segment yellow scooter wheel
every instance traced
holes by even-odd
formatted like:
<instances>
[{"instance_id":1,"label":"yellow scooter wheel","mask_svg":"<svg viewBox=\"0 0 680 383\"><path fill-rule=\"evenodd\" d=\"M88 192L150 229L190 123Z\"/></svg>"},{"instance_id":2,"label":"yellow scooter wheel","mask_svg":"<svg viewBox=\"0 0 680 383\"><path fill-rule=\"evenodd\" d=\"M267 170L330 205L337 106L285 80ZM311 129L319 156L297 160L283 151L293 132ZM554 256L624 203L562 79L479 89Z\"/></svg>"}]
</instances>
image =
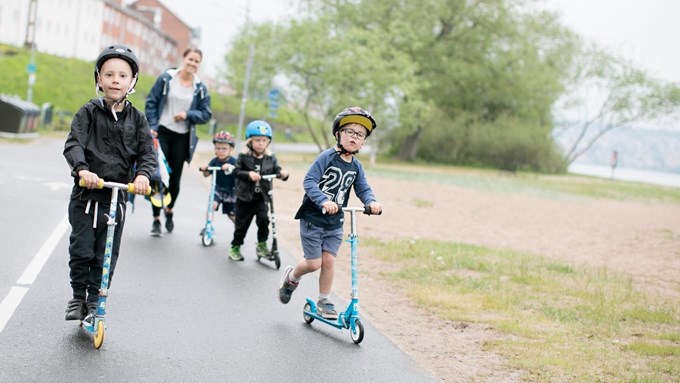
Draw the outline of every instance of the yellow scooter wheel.
<instances>
[{"instance_id":1,"label":"yellow scooter wheel","mask_svg":"<svg viewBox=\"0 0 680 383\"><path fill-rule=\"evenodd\" d=\"M100 349L104 341L105 328L104 323L103 321L98 321L100 322L97 322L96 328L94 336L94 346L96 349Z\"/></svg>"}]
</instances>

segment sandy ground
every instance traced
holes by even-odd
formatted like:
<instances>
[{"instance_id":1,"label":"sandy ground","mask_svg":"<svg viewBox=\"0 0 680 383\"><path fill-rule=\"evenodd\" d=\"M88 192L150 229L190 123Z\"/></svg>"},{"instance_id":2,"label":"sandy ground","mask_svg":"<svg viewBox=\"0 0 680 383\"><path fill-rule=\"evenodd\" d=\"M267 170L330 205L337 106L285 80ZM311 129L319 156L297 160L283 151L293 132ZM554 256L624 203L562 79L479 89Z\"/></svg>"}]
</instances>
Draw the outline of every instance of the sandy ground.
<instances>
[{"instance_id":1,"label":"sandy ground","mask_svg":"<svg viewBox=\"0 0 680 383\"><path fill-rule=\"evenodd\" d=\"M658 293L675 297L680 297L680 205L598 200L582 197L537 196L517 193L501 194L435 183L421 183L371 176L369 171L369 180L384 209L384 215L377 217L359 216L358 229L360 237L393 238L428 238L529 251L573 263L601 266L630 274L638 287ZM410 355L443 382L521 382L522 372L511 370L502 356L482 350L483 342L504 336L487 325L445 321L436 317L433 312L410 303L399 290L378 276L388 266L371 256L367 249L360 248L359 271L361 299L361 314L384 332L397 346ZM292 218L302 199L302 172L294 171L287 182L277 181L275 187L275 203L277 214L277 233L281 246L301 258L297 222ZM347 300L350 290L348 246L344 244L338 259L334 291ZM423 207L419 201L431 201L433 205ZM370 341L370 334L366 334L366 341Z\"/></svg>"}]
</instances>

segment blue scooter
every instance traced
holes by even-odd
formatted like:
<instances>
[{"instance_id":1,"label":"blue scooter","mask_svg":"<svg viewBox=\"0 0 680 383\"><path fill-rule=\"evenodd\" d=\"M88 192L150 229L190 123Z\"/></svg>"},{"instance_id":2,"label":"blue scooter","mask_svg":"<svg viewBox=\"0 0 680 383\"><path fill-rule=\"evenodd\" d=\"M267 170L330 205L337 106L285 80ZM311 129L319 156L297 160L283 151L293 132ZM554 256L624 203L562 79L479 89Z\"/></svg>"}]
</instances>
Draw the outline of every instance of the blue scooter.
<instances>
[{"instance_id":1,"label":"blue scooter","mask_svg":"<svg viewBox=\"0 0 680 383\"><path fill-rule=\"evenodd\" d=\"M351 253L351 300L345 310L339 313L337 320L333 321L322 317L318 312L316 302L311 298L306 298L306 302L303 311L303 318L306 323L311 324L315 319L339 329L349 329L351 338L355 344L359 344L364 338L364 328L359 318L358 311L358 302L359 304L358 289L357 254L358 238L356 224L356 212L362 212L368 215L372 214L370 209L367 205L366 207L346 207L342 208L343 213L350 213L350 218L351 230L346 241L350 243Z\"/></svg>"},{"instance_id":2,"label":"blue scooter","mask_svg":"<svg viewBox=\"0 0 680 383\"><path fill-rule=\"evenodd\" d=\"M214 213L215 211L213 207L214 200L214 196L216 188L217 171L222 171L222 167L217 166L206 167L205 171L208 171L212 172L211 179L211 188L209 196L206 216L206 220L205 224L203 228L200 232L201 237L203 246L207 247L213 245L213 238L215 230L213 223ZM204 170L200 168L198 170L203 173ZM224 173L228 174L232 173L231 171Z\"/></svg>"},{"instance_id":3,"label":"blue scooter","mask_svg":"<svg viewBox=\"0 0 680 383\"><path fill-rule=\"evenodd\" d=\"M107 223L107 231L105 249L102 271L102 276L100 288L98 296L97 308L94 314L89 314L81 321L81 325L88 333L93 334L93 342L96 349L100 348L104 342L105 330L106 301L108 296L109 274L116 221L116 217L118 201L118 193L120 189L127 190L128 193L134 193L134 183L125 184L105 181L100 178L99 183L96 187L98 189L108 188L112 189L111 194L111 200ZM85 187L84 180L82 178L79 182L80 187ZM149 195L151 191L150 188L145 195Z\"/></svg>"}]
</instances>

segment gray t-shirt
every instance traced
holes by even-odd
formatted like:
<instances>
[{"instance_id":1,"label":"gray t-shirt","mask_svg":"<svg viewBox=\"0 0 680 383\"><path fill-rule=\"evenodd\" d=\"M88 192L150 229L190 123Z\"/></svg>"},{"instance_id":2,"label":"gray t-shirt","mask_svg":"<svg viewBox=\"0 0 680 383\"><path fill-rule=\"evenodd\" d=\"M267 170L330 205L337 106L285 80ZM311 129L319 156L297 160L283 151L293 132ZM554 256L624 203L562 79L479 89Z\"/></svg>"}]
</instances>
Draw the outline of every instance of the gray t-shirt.
<instances>
[{"instance_id":1,"label":"gray t-shirt","mask_svg":"<svg viewBox=\"0 0 680 383\"><path fill-rule=\"evenodd\" d=\"M174 132L182 134L187 133L189 129L187 121L185 120L175 122L174 117L177 113L184 111L188 111L192 102L194 90L193 83L191 87L186 87L181 84L178 74L171 79L169 86L169 91L167 99L159 120L159 124Z\"/></svg>"}]
</instances>

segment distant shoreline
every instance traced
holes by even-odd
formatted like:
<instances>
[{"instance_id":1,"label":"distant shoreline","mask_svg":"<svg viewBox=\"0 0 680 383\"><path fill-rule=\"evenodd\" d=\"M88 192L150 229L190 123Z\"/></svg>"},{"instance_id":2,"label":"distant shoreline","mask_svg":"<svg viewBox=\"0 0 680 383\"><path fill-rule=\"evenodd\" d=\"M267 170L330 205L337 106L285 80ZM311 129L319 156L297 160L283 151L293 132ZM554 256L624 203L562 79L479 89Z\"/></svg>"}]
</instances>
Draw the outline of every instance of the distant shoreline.
<instances>
[{"instance_id":1,"label":"distant shoreline","mask_svg":"<svg viewBox=\"0 0 680 383\"><path fill-rule=\"evenodd\" d=\"M612 176L612 169L610 166L584 163L572 163L569 167L568 172L576 174L594 176L604 178L612 178L616 180L639 182L664 186L676 187L680 187L680 174L676 173L672 173L619 167L615 168Z\"/></svg>"}]
</instances>

